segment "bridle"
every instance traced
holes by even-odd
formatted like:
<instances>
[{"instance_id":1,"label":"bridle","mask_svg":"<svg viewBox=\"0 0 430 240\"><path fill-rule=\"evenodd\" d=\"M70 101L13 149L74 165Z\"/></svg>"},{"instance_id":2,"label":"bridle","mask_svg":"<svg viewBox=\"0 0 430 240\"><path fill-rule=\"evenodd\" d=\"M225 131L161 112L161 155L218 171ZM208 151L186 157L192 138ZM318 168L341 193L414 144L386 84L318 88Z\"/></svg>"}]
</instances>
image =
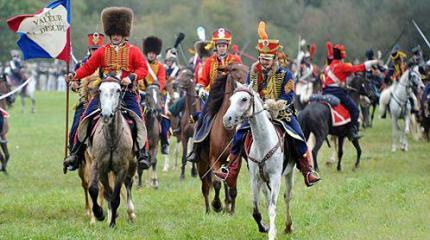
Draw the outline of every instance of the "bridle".
<instances>
[{"instance_id":1,"label":"bridle","mask_svg":"<svg viewBox=\"0 0 430 240\"><path fill-rule=\"evenodd\" d=\"M265 111L265 109L264 108L256 112L255 111L255 97L252 91L246 88L238 88L233 91L233 95L234 94L238 92L244 92L250 95L250 103L244 115L241 116L241 121L242 121L246 118L251 119L255 117L257 115ZM247 113L249 114L246 114Z\"/></svg>"}]
</instances>

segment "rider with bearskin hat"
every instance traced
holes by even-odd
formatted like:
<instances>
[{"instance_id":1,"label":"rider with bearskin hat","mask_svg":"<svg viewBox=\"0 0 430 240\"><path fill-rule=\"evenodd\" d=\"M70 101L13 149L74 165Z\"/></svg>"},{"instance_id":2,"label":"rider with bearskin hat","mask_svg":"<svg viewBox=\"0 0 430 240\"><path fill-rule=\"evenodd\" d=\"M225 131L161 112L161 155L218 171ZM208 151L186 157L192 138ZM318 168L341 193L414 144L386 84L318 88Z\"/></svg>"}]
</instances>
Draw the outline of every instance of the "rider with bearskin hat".
<instances>
[{"instance_id":1,"label":"rider with bearskin hat","mask_svg":"<svg viewBox=\"0 0 430 240\"><path fill-rule=\"evenodd\" d=\"M162 41L160 38L153 36L149 36L143 40L143 51L145 55L147 60L146 64L147 64L149 73L144 80L143 85L141 84L139 88L143 92L147 86L155 84L158 85L161 92L165 97L166 93L166 70L163 64L157 60L157 56L161 53L162 45ZM161 123L161 132L160 136L161 146L161 152L164 154L168 154L168 149L169 143L168 141L170 124L169 120L166 116L162 116Z\"/></svg>"},{"instance_id":2,"label":"rider with bearskin hat","mask_svg":"<svg viewBox=\"0 0 430 240\"><path fill-rule=\"evenodd\" d=\"M100 69L100 74L119 76L121 85L127 86L123 99L124 106L133 112L137 115L134 119L136 128L135 141L137 151L136 156L139 164L142 168L146 169L150 167L145 140L146 130L141 109L139 103L136 88L137 83L145 78L148 72L144 57L140 49L132 44L128 43L127 39L130 35L133 18L133 12L130 8L120 7L110 7L104 9L101 14L101 18L104 31L109 40L109 43L97 49L88 60L73 74L72 73L67 76L67 81L76 86L81 79L91 75L98 69ZM77 142L73 147L70 155L64 161L64 168L71 170L77 169L79 165L79 155L83 154L84 144ZM98 95L89 102L88 106L81 119L88 117L93 117L100 105L100 100Z\"/></svg>"},{"instance_id":3,"label":"rider with bearskin hat","mask_svg":"<svg viewBox=\"0 0 430 240\"><path fill-rule=\"evenodd\" d=\"M215 51L203 64L202 72L197 81L199 96L209 95L207 101L205 102L209 102L210 96L208 93L212 84L213 84L219 76L226 74L227 66L234 63L242 63L242 62L239 56L231 53L227 50L231 42L232 36L231 32L224 28L220 28L212 33L212 40L211 44L207 45L205 49L212 49L215 45ZM202 125L203 120L207 112L207 106L205 105L200 115L196 125L196 132L195 136L197 135ZM197 161L196 155L195 153L196 143L194 143L192 151L188 157L188 161L193 162Z\"/></svg>"},{"instance_id":4,"label":"rider with bearskin hat","mask_svg":"<svg viewBox=\"0 0 430 240\"><path fill-rule=\"evenodd\" d=\"M364 64L353 65L349 63L344 63L346 56L346 50L344 46L340 44L335 44L332 49L332 59L330 64L324 69L324 76L325 80L323 90L323 94L330 94L338 97L341 103L349 112L351 116L351 122L352 126L349 128L348 139L358 139L359 137L358 133L359 129L358 122L359 110L353 99L349 96L345 87L347 77L351 75L356 72L363 72L370 69L373 66L379 64L379 60L369 60L364 62Z\"/></svg>"},{"instance_id":5,"label":"rider with bearskin hat","mask_svg":"<svg viewBox=\"0 0 430 240\"><path fill-rule=\"evenodd\" d=\"M272 99L285 101L286 107L279 114L278 119L288 134L289 142L294 145L295 152L293 154L297 161L297 167L303 173L305 184L310 187L320 179L318 175L312 169L312 163L311 154L308 150L304 136L291 107L294 99L294 84L293 73L278 64L277 53L282 47L277 39L269 39L265 30L265 22L260 22L258 29L259 38L257 48L259 56L257 61L251 67L248 79L254 91L258 92L260 96L263 100ZM215 172L215 175L221 179L226 181L229 186L235 186L241 163L240 156L246 133L250 132L249 122L244 122L234 136L229 158L229 164L228 168L222 168L220 172Z\"/></svg>"}]
</instances>

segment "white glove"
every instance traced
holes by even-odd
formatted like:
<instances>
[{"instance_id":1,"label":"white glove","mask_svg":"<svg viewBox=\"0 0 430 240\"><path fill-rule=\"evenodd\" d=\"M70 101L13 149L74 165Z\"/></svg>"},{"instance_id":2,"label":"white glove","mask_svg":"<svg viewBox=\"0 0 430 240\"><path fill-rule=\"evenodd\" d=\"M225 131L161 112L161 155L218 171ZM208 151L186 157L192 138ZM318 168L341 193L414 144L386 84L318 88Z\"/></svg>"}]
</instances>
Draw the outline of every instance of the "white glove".
<instances>
[{"instance_id":1,"label":"white glove","mask_svg":"<svg viewBox=\"0 0 430 240\"><path fill-rule=\"evenodd\" d=\"M372 66L378 65L380 62L379 60L367 60L369 61L365 61L364 63L366 70L370 70Z\"/></svg>"}]
</instances>

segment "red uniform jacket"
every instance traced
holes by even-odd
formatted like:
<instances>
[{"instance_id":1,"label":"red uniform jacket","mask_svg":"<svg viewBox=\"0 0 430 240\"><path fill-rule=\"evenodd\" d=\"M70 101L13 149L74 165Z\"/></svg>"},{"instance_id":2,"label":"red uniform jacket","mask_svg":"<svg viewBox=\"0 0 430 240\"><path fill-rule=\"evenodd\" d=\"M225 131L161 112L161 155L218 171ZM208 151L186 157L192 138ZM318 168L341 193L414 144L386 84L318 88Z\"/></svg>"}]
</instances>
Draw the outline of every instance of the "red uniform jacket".
<instances>
[{"instance_id":1,"label":"red uniform jacket","mask_svg":"<svg viewBox=\"0 0 430 240\"><path fill-rule=\"evenodd\" d=\"M203 67L201 76L199 76L198 83L199 84L203 86L207 89L210 89L210 86L213 84L217 77L218 73L218 69L222 69L227 67L229 64L234 63L242 63L242 62L239 56L235 55L229 53L223 60L223 61L218 58L216 53L214 54L205 61Z\"/></svg>"},{"instance_id":2,"label":"red uniform jacket","mask_svg":"<svg viewBox=\"0 0 430 240\"><path fill-rule=\"evenodd\" d=\"M108 74L111 72L117 72L122 71L121 78L125 78L131 74L135 74L137 80L143 80L148 73L148 71L143 54L139 48L135 46L128 43L125 43L119 47L117 52L111 44L106 45L101 47L92 54L88 61L79 68L76 72L75 78L79 80L94 73L100 67L103 74Z\"/></svg>"},{"instance_id":3,"label":"red uniform jacket","mask_svg":"<svg viewBox=\"0 0 430 240\"><path fill-rule=\"evenodd\" d=\"M347 77L353 73L358 72L363 72L366 70L364 64L354 65L353 65L349 63L343 63L339 60L333 60L331 64L329 66L324 68L324 73L325 81L324 83L325 87L331 86L335 86L338 87L344 85Z\"/></svg>"},{"instance_id":4,"label":"red uniform jacket","mask_svg":"<svg viewBox=\"0 0 430 240\"><path fill-rule=\"evenodd\" d=\"M159 86L161 91L165 90L166 82L166 71L164 65L159 62L160 61L155 60L154 62L150 63L149 64L152 70L156 76L157 77ZM146 85L150 85L154 83L154 78L153 78L148 69L148 73L145 78L145 83Z\"/></svg>"}]
</instances>

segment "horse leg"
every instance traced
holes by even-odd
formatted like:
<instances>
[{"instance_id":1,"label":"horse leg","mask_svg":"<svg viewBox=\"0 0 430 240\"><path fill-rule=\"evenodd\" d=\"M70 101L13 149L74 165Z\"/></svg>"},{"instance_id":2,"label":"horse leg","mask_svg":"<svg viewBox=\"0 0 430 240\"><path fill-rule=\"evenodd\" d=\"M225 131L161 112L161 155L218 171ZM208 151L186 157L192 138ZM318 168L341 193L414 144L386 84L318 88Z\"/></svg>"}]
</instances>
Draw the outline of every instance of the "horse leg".
<instances>
[{"instance_id":1,"label":"horse leg","mask_svg":"<svg viewBox=\"0 0 430 240\"><path fill-rule=\"evenodd\" d=\"M152 175L151 184L153 188L157 190L159 186L157 173L156 169L157 163L157 159L158 158L154 157L154 161L152 163L152 169L151 167Z\"/></svg>"},{"instance_id":2,"label":"horse leg","mask_svg":"<svg viewBox=\"0 0 430 240\"><path fill-rule=\"evenodd\" d=\"M181 167L180 180L184 180L185 178L185 169L187 161L187 153L188 145L187 147L188 141L184 138L182 138L182 150L183 148L182 155L182 162Z\"/></svg>"},{"instance_id":3,"label":"horse leg","mask_svg":"<svg viewBox=\"0 0 430 240\"><path fill-rule=\"evenodd\" d=\"M127 195L127 211L129 219L129 221L134 222L135 217L136 219L135 208L132 199L132 193L131 193L133 182L133 177L132 175L128 175L125 180L125 184Z\"/></svg>"},{"instance_id":4,"label":"horse leg","mask_svg":"<svg viewBox=\"0 0 430 240\"><path fill-rule=\"evenodd\" d=\"M293 230L292 223L292 219L290 211L290 203L292 196L292 192L291 192L293 185L294 171L292 170L285 176L286 190L286 191L284 195L284 199L286 204L286 221L284 233L291 233Z\"/></svg>"},{"instance_id":5,"label":"horse leg","mask_svg":"<svg viewBox=\"0 0 430 240\"><path fill-rule=\"evenodd\" d=\"M113 193L112 192L110 200L111 212L111 218L109 221L109 227L113 228L116 224L117 212L117 210L120 204L120 196L121 188L124 182L125 182L126 174L125 170L121 169L118 173L116 177Z\"/></svg>"},{"instance_id":6,"label":"horse leg","mask_svg":"<svg viewBox=\"0 0 430 240\"><path fill-rule=\"evenodd\" d=\"M6 175L7 171L6 173L5 161L5 157L4 159L3 154L0 153L0 162L1 166L0 171L3 171Z\"/></svg>"},{"instance_id":7,"label":"horse leg","mask_svg":"<svg viewBox=\"0 0 430 240\"><path fill-rule=\"evenodd\" d=\"M374 116L376 108L376 103L373 103L372 106L372 112L369 126L372 127L373 125Z\"/></svg>"},{"instance_id":8,"label":"horse leg","mask_svg":"<svg viewBox=\"0 0 430 240\"><path fill-rule=\"evenodd\" d=\"M169 166L169 155L167 154L165 155L163 155L164 161L163 169L162 171L166 173L168 172Z\"/></svg>"},{"instance_id":9,"label":"horse leg","mask_svg":"<svg viewBox=\"0 0 430 240\"><path fill-rule=\"evenodd\" d=\"M334 148L331 155L329 160L325 163L329 166L333 165L332 164L336 163L336 159L338 146L337 137L333 135L330 138Z\"/></svg>"},{"instance_id":10,"label":"horse leg","mask_svg":"<svg viewBox=\"0 0 430 240\"><path fill-rule=\"evenodd\" d=\"M24 113L25 111L25 97L21 94L20 93L21 105L22 107L21 112Z\"/></svg>"},{"instance_id":11,"label":"horse leg","mask_svg":"<svg viewBox=\"0 0 430 240\"><path fill-rule=\"evenodd\" d=\"M397 133L399 129L397 117L393 114L392 115L392 148L392 152L396 152Z\"/></svg>"},{"instance_id":12,"label":"horse leg","mask_svg":"<svg viewBox=\"0 0 430 240\"><path fill-rule=\"evenodd\" d=\"M229 192L230 202L231 200L230 205L230 212L228 212L232 215L234 214L235 210L235 202L237 195L237 187L235 186L230 188L229 187Z\"/></svg>"},{"instance_id":13,"label":"horse leg","mask_svg":"<svg viewBox=\"0 0 430 240\"><path fill-rule=\"evenodd\" d=\"M266 200L268 204L269 222L269 231L268 236L269 240L274 240L276 237L276 221L275 223L276 215L276 209L277 201L280 189L282 175L280 172L278 176L273 176L270 182L271 189L268 189L267 193L266 194ZM268 188L267 184L265 187Z\"/></svg>"},{"instance_id":14,"label":"horse leg","mask_svg":"<svg viewBox=\"0 0 430 240\"><path fill-rule=\"evenodd\" d=\"M204 197L205 203L206 213L208 214L210 211L209 198L210 182L209 184L210 179L209 175L202 179L202 183L201 190Z\"/></svg>"},{"instance_id":15,"label":"horse leg","mask_svg":"<svg viewBox=\"0 0 430 240\"><path fill-rule=\"evenodd\" d=\"M35 107L36 101L34 96L32 96L31 99L32 106L31 107L31 113L35 113Z\"/></svg>"},{"instance_id":16,"label":"horse leg","mask_svg":"<svg viewBox=\"0 0 430 240\"><path fill-rule=\"evenodd\" d=\"M92 176L90 185L89 189L89 193L91 197L92 201L92 206L93 204L92 210L94 215L98 221L103 221L105 217L103 211L103 209L99 206L97 201L99 193L98 180L99 176L98 178L99 173L98 172L99 170L97 166L96 165L98 164L94 164L94 166L92 170Z\"/></svg>"},{"instance_id":17,"label":"horse leg","mask_svg":"<svg viewBox=\"0 0 430 240\"><path fill-rule=\"evenodd\" d=\"M337 171L341 172L340 171L342 170L341 166L341 162L343 154L343 150L344 138L343 136L339 136L338 139L338 158Z\"/></svg>"},{"instance_id":18,"label":"horse leg","mask_svg":"<svg viewBox=\"0 0 430 240\"><path fill-rule=\"evenodd\" d=\"M138 166L137 168L138 178L138 183L137 187L140 188L142 187L142 180L143 170L142 168Z\"/></svg>"},{"instance_id":19,"label":"horse leg","mask_svg":"<svg viewBox=\"0 0 430 240\"><path fill-rule=\"evenodd\" d=\"M196 163L193 162L192 164L191 171L191 177L196 178L198 174L197 172ZM189 138L187 142L188 142L188 149L192 149L193 147L192 138ZM187 155L188 157L188 152Z\"/></svg>"},{"instance_id":20,"label":"horse leg","mask_svg":"<svg viewBox=\"0 0 430 240\"><path fill-rule=\"evenodd\" d=\"M110 227L110 225L112 221L112 204L113 194L113 190L110 185L109 179L109 175L107 171L108 170L103 169L99 171L102 173L100 174L99 175L99 179L103 187L104 191L104 198L108 203L108 223Z\"/></svg>"},{"instance_id":21,"label":"horse leg","mask_svg":"<svg viewBox=\"0 0 430 240\"><path fill-rule=\"evenodd\" d=\"M317 156L318 152L322 145L324 141L324 136L319 136L315 135L316 139L314 149L313 147L312 152L314 163L314 170L318 172L319 172L319 169L317 160Z\"/></svg>"},{"instance_id":22,"label":"horse leg","mask_svg":"<svg viewBox=\"0 0 430 240\"><path fill-rule=\"evenodd\" d=\"M4 161L2 161L2 169L4 172L5 173L7 172L6 168L9 160L10 159L10 155L8 150L6 137L4 136L3 135L1 140L3 141L0 145L2 150L4 154Z\"/></svg>"},{"instance_id":23,"label":"horse leg","mask_svg":"<svg viewBox=\"0 0 430 240\"><path fill-rule=\"evenodd\" d=\"M214 180L213 183L214 188L215 192L214 198L212 202L212 208L213 208L215 212L221 212L223 208L222 205L220 198L220 194L221 186L222 186L220 181L218 180Z\"/></svg>"},{"instance_id":24,"label":"horse leg","mask_svg":"<svg viewBox=\"0 0 430 240\"><path fill-rule=\"evenodd\" d=\"M404 122L405 121L404 131L401 133L402 137L402 150L404 151L408 151L408 145L406 133L407 135L410 131L411 116L410 114L406 114L405 118Z\"/></svg>"},{"instance_id":25,"label":"horse leg","mask_svg":"<svg viewBox=\"0 0 430 240\"><path fill-rule=\"evenodd\" d=\"M259 232L265 233L269 232L266 226L262 223L262 218L261 214L259 210L259 196L261 185L256 178L256 171L252 171L254 172L251 175L251 189L253 197L253 217L256 222L258 226Z\"/></svg>"},{"instance_id":26,"label":"horse leg","mask_svg":"<svg viewBox=\"0 0 430 240\"><path fill-rule=\"evenodd\" d=\"M359 168L359 167L361 156L362 151L359 143L358 139L354 139L356 140L352 141L354 147L355 147L357 154L356 162L354 167L353 170L353 171L358 168Z\"/></svg>"},{"instance_id":27,"label":"horse leg","mask_svg":"<svg viewBox=\"0 0 430 240\"><path fill-rule=\"evenodd\" d=\"M178 161L179 149L179 143L177 140L177 143L175 145L175 152L174 150L175 154L175 162L173 168L173 170L176 170L177 168L178 163L177 159Z\"/></svg>"}]
</instances>

